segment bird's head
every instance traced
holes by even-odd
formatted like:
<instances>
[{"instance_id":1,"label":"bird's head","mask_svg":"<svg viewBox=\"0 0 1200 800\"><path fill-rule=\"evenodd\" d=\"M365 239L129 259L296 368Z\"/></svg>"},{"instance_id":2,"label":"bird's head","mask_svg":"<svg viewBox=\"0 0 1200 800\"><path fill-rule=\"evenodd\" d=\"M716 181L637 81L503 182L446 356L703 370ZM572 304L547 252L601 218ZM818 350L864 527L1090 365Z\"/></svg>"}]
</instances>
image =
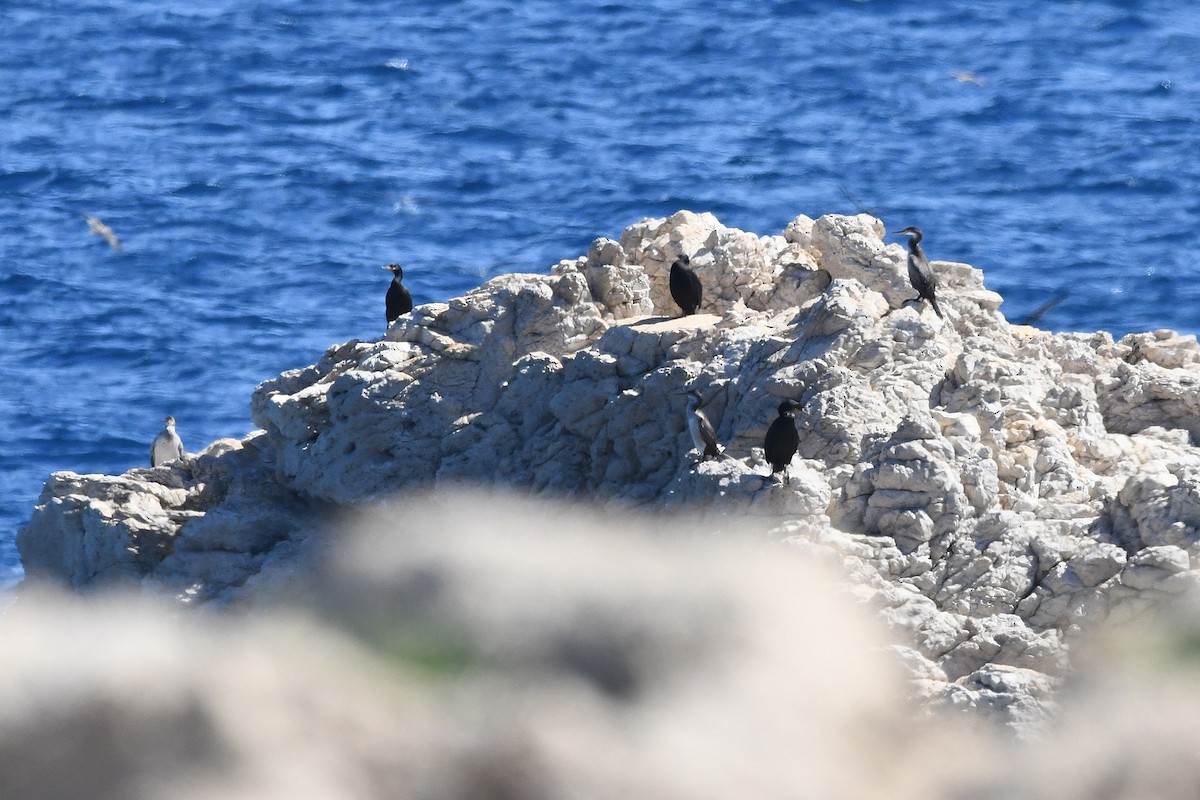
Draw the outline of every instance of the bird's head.
<instances>
[{"instance_id":1,"label":"bird's head","mask_svg":"<svg viewBox=\"0 0 1200 800\"><path fill-rule=\"evenodd\" d=\"M800 404L789 399L785 399L780 404L778 408L778 414L781 416L786 416L790 415L797 409L801 408Z\"/></svg>"},{"instance_id":2,"label":"bird's head","mask_svg":"<svg viewBox=\"0 0 1200 800\"><path fill-rule=\"evenodd\" d=\"M383 269L393 272L396 278L403 278L403 269L399 264L393 263L382 266Z\"/></svg>"},{"instance_id":3,"label":"bird's head","mask_svg":"<svg viewBox=\"0 0 1200 800\"><path fill-rule=\"evenodd\" d=\"M675 264L687 267L690 263L690 257L686 254L680 254L676 260L675 259Z\"/></svg>"},{"instance_id":4,"label":"bird's head","mask_svg":"<svg viewBox=\"0 0 1200 800\"><path fill-rule=\"evenodd\" d=\"M891 233L891 235L905 235L914 237L918 241L922 238L923 234L920 228L913 226L897 231Z\"/></svg>"},{"instance_id":5,"label":"bird's head","mask_svg":"<svg viewBox=\"0 0 1200 800\"><path fill-rule=\"evenodd\" d=\"M176 422L173 416L167 416L165 419L165 426L169 428L175 427Z\"/></svg>"}]
</instances>

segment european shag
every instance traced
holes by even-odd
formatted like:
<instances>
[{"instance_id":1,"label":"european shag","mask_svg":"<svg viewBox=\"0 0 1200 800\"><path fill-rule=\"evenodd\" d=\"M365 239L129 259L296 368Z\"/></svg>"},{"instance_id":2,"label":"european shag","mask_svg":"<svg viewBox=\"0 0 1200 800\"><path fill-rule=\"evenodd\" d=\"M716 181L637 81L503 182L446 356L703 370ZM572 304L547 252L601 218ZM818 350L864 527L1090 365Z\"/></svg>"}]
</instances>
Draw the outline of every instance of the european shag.
<instances>
[{"instance_id":1,"label":"european shag","mask_svg":"<svg viewBox=\"0 0 1200 800\"><path fill-rule=\"evenodd\" d=\"M702 452L702 459L706 460L719 456L720 452L714 428L704 412L699 407L702 399L699 391L693 390L688 393L687 416L688 429L695 449Z\"/></svg>"},{"instance_id":2,"label":"european shag","mask_svg":"<svg viewBox=\"0 0 1200 800\"><path fill-rule=\"evenodd\" d=\"M910 282L912 286L918 293L919 299L927 299L939 318L945 318L936 300L935 294L937 280L920 245L923 235L922 231L914 226L893 233L893 235L907 235L911 237L908 244L908 256L907 263Z\"/></svg>"},{"instance_id":3,"label":"european shag","mask_svg":"<svg viewBox=\"0 0 1200 800\"><path fill-rule=\"evenodd\" d=\"M673 264L670 270L669 285L672 298L682 308L684 317L696 312L702 302L702 286L699 278L689 266L690 260L688 256L681 254Z\"/></svg>"},{"instance_id":4,"label":"european shag","mask_svg":"<svg viewBox=\"0 0 1200 800\"><path fill-rule=\"evenodd\" d=\"M402 284L403 270L400 265L394 263L383 266L383 269L393 272L394 276L386 295L386 311L387 323L390 324L400 316L411 311L413 307L412 297L408 289Z\"/></svg>"},{"instance_id":5,"label":"european shag","mask_svg":"<svg viewBox=\"0 0 1200 800\"><path fill-rule=\"evenodd\" d=\"M175 429L175 419L171 416L166 416L164 430L157 434L152 443L150 454L151 467L155 467L184 457L185 452L182 442Z\"/></svg>"},{"instance_id":6,"label":"european shag","mask_svg":"<svg viewBox=\"0 0 1200 800\"><path fill-rule=\"evenodd\" d=\"M779 405L777 418L773 421L767 431L764 442L764 454L772 469L771 476L764 476L764 481L775 477L776 473L783 472L787 483L790 483L790 477L786 471L798 449L799 436L795 426L794 411L801 406L790 400L784 400Z\"/></svg>"}]
</instances>

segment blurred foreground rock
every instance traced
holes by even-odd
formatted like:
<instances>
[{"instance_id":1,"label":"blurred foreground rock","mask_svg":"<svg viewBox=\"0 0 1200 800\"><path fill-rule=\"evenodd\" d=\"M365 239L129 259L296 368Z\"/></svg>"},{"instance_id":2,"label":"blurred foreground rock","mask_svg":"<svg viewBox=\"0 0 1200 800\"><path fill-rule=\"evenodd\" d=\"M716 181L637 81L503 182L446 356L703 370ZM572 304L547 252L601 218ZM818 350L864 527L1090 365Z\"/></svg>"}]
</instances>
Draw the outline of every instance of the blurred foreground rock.
<instances>
[{"instance_id":1,"label":"blurred foreground rock","mask_svg":"<svg viewBox=\"0 0 1200 800\"><path fill-rule=\"evenodd\" d=\"M421 305L378 341L337 344L317 364L262 383L251 402L260 433L183 462L116 477L54 474L18 542L28 574L86 587L130 578L188 601L253 602L306 573L339 510L377 501L403 489L470 484L606 503L671 516L687 510L711 532L754 526L760 538L819 553L850 573L850 585L900 636L892 655L909 670L915 695L934 705L974 709L1028 731L1051 715L1073 640L1109 619L1131 617L1196 583L1200 529L1200 353L1194 339L1163 331L1113 339L1106 334L1055 334L1007 323L978 269L935 260L943 322L907 286L903 248L882 243L883 223L868 216L797 217L779 237L724 228L712 215L680 212L667 219L645 220L543 275L505 275L447 303ZM798 400L801 446L787 485L764 485L761 439L782 397ZM696 388L730 458L695 464L683 416L687 390ZM669 265L684 252L705 284L705 302L696 316L678 319L667 288Z\"/></svg>"},{"instance_id":2,"label":"blurred foreground rock","mask_svg":"<svg viewBox=\"0 0 1200 800\"><path fill-rule=\"evenodd\" d=\"M172 614L152 598L76 600L26 591L0 625L4 697L0 699L0 796L28 798L472 798L668 798L870 796L886 787L925 792L932 784L908 758L941 742L954 750L947 732L913 738L898 665L884 657L876 624L819 567L791 548L771 550L585 509L453 494L407 499L346 527L313 580L275 587L280 605L248 615ZM869 765L862 747L886 744L895 757Z\"/></svg>"},{"instance_id":3,"label":"blurred foreground rock","mask_svg":"<svg viewBox=\"0 0 1200 800\"><path fill-rule=\"evenodd\" d=\"M906 800L1014 797L1053 800L1191 798L1200 773L1190 749L1200 729L1197 648L1200 619L1195 607L1091 642L1063 699L1061 720L1032 742L1016 743L963 717L915 713L883 625L846 591L845 576L789 546L766 547L748 537L710 537L683 525L524 500L442 493L409 498L346 525L311 580L276 585L278 603L249 614L183 613L160 597L99 594L88 599L27 589L0 622L0 797L28 800L190 800L256 798L467 800L652 797L667 800L816 797Z\"/></svg>"}]
</instances>

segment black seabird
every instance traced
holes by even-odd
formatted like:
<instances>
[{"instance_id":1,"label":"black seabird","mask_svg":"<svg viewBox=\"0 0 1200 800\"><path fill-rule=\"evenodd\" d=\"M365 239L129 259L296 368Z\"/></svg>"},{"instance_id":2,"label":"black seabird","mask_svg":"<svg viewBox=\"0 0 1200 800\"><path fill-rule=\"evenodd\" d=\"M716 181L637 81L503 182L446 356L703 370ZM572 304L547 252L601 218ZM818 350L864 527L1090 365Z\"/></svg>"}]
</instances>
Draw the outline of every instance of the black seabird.
<instances>
[{"instance_id":1,"label":"black seabird","mask_svg":"<svg viewBox=\"0 0 1200 800\"><path fill-rule=\"evenodd\" d=\"M386 295L386 311L387 323L390 324L400 316L411 311L413 307L412 297L408 289L402 284L403 270L400 265L394 263L383 266L383 269L392 271L394 275Z\"/></svg>"},{"instance_id":2,"label":"black seabird","mask_svg":"<svg viewBox=\"0 0 1200 800\"><path fill-rule=\"evenodd\" d=\"M798 449L799 436L795 426L794 411L801 406L790 400L783 400L778 407L778 416L768 428L764 442L764 454L772 469L771 476L764 476L764 481L772 478L779 472L784 472L786 480L790 485L790 478L786 471Z\"/></svg>"},{"instance_id":3,"label":"black seabird","mask_svg":"<svg viewBox=\"0 0 1200 800\"><path fill-rule=\"evenodd\" d=\"M702 399L699 391L693 390L688 393L687 418L688 428L695 449L702 452L701 460L707 460L721 455L714 428L704 412L699 407Z\"/></svg>"},{"instance_id":4,"label":"black seabird","mask_svg":"<svg viewBox=\"0 0 1200 800\"><path fill-rule=\"evenodd\" d=\"M164 430L158 433L152 443L150 454L151 467L155 467L184 457L185 452L182 442L175 429L175 419L171 416L166 416Z\"/></svg>"},{"instance_id":5,"label":"black seabird","mask_svg":"<svg viewBox=\"0 0 1200 800\"><path fill-rule=\"evenodd\" d=\"M908 244L909 249L907 263L910 282L912 286L918 293L919 299L927 299L939 318L944 318L936 299L935 294L937 280L920 245L923 235L922 231L915 225L893 233L893 235L907 235L911 237Z\"/></svg>"},{"instance_id":6,"label":"black seabird","mask_svg":"<svg viewBox=\"0 0 1200 800\"><path fill-rule=\"evenodd\" d=\"M688 256L681 254L673 264L670 270L669 282L670 292L673 299L681 308L685 317L696 312L702 302L702 286L699 278L689 266L690 260Z\"/></svg>"}]
</instances>

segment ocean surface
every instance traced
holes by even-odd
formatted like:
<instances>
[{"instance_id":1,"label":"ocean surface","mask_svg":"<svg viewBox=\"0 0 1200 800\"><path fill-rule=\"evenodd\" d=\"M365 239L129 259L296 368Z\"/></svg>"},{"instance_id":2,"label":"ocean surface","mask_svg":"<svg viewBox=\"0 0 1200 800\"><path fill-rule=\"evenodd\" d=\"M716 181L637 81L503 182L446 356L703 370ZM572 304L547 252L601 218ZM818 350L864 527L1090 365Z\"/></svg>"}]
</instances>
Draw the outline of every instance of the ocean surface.
<instances>
[{"instance_id":1,"label":"ocean surface","mask_svg":"<svg viewBox=\"0 0 1200 800\"><path fill-rule=\"evenodd\" d=\"M1013 320L1060 296L1040 324L1052 330L1200 330L1200 5L1175 2L945 2L778 0L587 2L244 0L10 0L0 16L0 583L21 576L14 540L52 470L116 473L147 464L149 442L171 413L189 450L250 431L249 394L259 381L317 360L328 344L382 334L388 261L400 261L417 302L445 300L505 271L543 272L640 219L692 208L756 233L778 233L796 215L870 211L893 229L919 224L930 256L981 267ZM84 213L104 220L123 243L119 252L89 232Z\"/></svg>"}]
</instances>

